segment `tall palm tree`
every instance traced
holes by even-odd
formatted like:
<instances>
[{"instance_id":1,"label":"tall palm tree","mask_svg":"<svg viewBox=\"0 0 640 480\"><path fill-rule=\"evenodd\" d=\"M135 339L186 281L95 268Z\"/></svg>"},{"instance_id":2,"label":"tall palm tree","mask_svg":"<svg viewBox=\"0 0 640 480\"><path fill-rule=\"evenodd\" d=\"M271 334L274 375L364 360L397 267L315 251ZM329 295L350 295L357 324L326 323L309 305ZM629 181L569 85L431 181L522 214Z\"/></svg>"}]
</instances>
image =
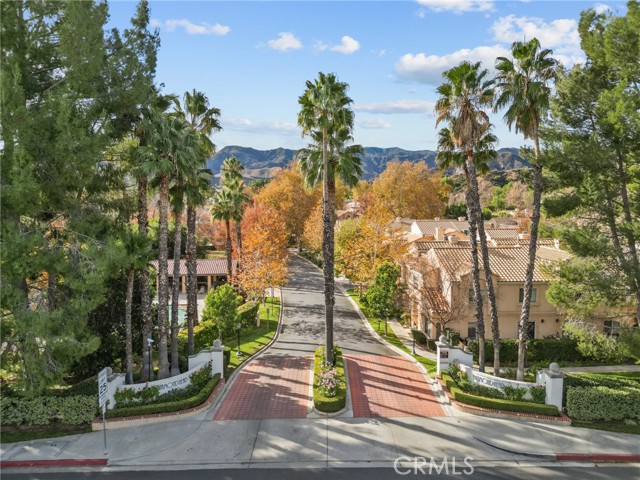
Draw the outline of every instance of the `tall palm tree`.
<instances>
[{"instance_id":1,"label":"tall palm tree","mask_svg":"<svg viewBox=\"0 0 640 480\"><path fill-rule=\"evenodd\" d=\"M201 168L196 171L194 175L190 175L185 181L184 190L187 207L187 233L186 237L187 291L187 354L192 355L195 353L194 348L194 326L198 323L197 308L197 282L196 259L197 249L195 232L196 226L196 210L197 206L204 205L210 191L212 175L210 170L205 168Z\"/></svg>"},{"instance_id":2,"label":"tall palm tree","mask_svg":"<svg viewBox=\"0 0 640 480\"><path fill-rule=\"evenodd\" d=\"M323 181L323 262L325 309L325 334L326 360L333 364L333 310L335 302L334 281L335 176L340 175L347 185L354 185L362 172L361 159L357 154L362 148L354 145L348 146L352 139L354 116L350 106L352 101L347 94L348 84L338 81L335 74L327 74L320 72L315 82L307 81L305 91L299 98L300 110L298 114L298 124L302 129L303 135L310 135L313 142L311 148L301 152L300 164L307 183L312 184Z\"/></svg>"},{"instance_id":3,"label":"tall palm tree","mask_svg":"<svg viewBox=\"0 0 640 480\"><path fill-rule=\"evenodd\" d=\"M171 297L171 376L179 375L178 346L179 310L179 296L181 287L180 280L180 269L182 246L182 215L184 208L184 191L185 179L197 173L199 158L198 143L197 138L193 131L187 127L186 122L180 117L182 124L180 133L183 140L182 147L186 154L175 159L170 192L173 210L174 232L173 279Z\"/></svg>"},{"instance_id":4,"label":"tall palm tree","mask_svg":"<svg viewBox=\"0 0 640 480\"><path fill-rule=\"evenodd\" d=\"M169 329L168 318L168 237L169 192L171 179L176 163L181 163L194 154L193 149L187 146L185 123L180 118L174 117L152 110L144 121L148 139L148 147L141 147L145 160L141 166L142 170L149 178L153 178L159 187L158 269L158 304L159 366L158 379L166 378L170 375L168 353L167 333Z\"/></svg>"},{"instance_id":5,"label":"tall palm tree","mask_svg":"<svg viewBox=\"0 0 640 480\"><path fill-rule=\"evenodd\" d=\"M436 89L440 97L436 103L436 126L445 120L448 124L451 140L455 146L465 157L465 165L468 182L470 225L475 220L480 246L480 252L482 256L492 329L494 350L494 369L496 376L500 369L500 336L494 285L490 265L489 255L480 202L477 178L477 156L482 145L482 155L495 154L493 147L496 138L490 133L491 125L489 118L483 107L492 106L494 95L491 81L485 79L488 73L487 69L482 69L480 62L472 63L465 61L443 73L444 82Z\"/></svg>"},{"instance_id":6,"label":"tall palm tree","mask_svg":"<svg viewBox=\"0 0 640 480\"><path fill-rule=\"evenodd\" d=\"M186 120L192 130L198 137L201 152L200 165L195 175L189 177L190 179L185 186L185 195L187 208L186 221L186 256L187 276L186 280L187 294L187 328L188 332L187 353L190 355L194 353L194 346L193 327L198 323L197 300L196 215L196 209L205 203L211 183L211 172L205 168L207 158L215 152L215 146L209 137L214 132L220 131L220 109L210 106L206 94L195 90L184 93L182 102L175 100L176 112Z\"/></svg>"},{"instance_id":7,"label":"tall palm tree","mask_svg":"<svg viewBox=\"0 0 640 480\"><path fill-rule=\"evenodd\" d=\"M524 138L534 140L534 159L532 163L533 177L533 203L528 254L528 263L525 275L523 298L519 326L519 336L517 380L522 381L524 377L524 371L533 276L537 249L537 241L543 183L543 167L540 157L539 129L542 116L548 111L551 93L549 83L555 79L557 62L552 56L552 50L542 49L537 37L527 42L513 42L511 49L512 58L498 57L496 63L497 76L495 84L497 95L494 107L495 111L506 108L504 119L510 129L515 125L516 132L522 132Z\"/></svg>"},{"instance_id":8,"label":"tall palm tree","mask_svg":"<svg viewBox=\"0 0 640 480\"><path fill-rule=\"evenodd\" d=\"M249 199L248 195L245 194L245 184L243 178L244 167L241 162L237 157L233 156L224 160L221 169L221 184L232 193L234 206L232 218L234 222L234 228L236 235L237 257L236 268L239 272L241 268L242 252L242 243L241 224L244 214L244 208Z\"/></svg>"},{"instance_id":9,"label":"tall palm tree","mask_svg":"<svg viewBox=\"0 0 640 480\"><path fill-rule=\"evenodd\" d=\"M230 223L233 218L235 206L235 200L231 191L223 187L216 192L213 197L213 205L210 211L211 216L213 220L223 221L225 223L226 233L226 250L228 278L228 283L232 283L233 279L232 264L232 251L231 230Z\"/></svg>"}]
</instances>

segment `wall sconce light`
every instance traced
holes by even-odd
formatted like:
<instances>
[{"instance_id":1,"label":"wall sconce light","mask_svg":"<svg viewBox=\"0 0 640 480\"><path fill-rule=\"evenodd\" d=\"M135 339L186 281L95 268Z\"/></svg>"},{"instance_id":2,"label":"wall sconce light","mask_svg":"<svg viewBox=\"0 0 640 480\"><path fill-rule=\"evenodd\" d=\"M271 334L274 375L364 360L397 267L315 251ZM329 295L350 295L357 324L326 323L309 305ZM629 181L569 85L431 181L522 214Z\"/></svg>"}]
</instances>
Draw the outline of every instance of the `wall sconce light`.
<instances>
[{"instance_id":1,"label":"wall sconce light","mask_svg":"<svg viewBox=\"0 0 640 480\"><path fill-rule=\"evenodd\" d=\"M559 319L557 317L555 321L557 322L555 323L559 323Z\"/></svg>"},{"instance_id":2,"label":"wall sconce light","mask_svg":"<svg viewBox=\"0 0 640 480\"><path fill-rule=\"evenodd\" d=\"M541 319L541 323L544 323L544 319Z\"/></svg>"}]
</instances>

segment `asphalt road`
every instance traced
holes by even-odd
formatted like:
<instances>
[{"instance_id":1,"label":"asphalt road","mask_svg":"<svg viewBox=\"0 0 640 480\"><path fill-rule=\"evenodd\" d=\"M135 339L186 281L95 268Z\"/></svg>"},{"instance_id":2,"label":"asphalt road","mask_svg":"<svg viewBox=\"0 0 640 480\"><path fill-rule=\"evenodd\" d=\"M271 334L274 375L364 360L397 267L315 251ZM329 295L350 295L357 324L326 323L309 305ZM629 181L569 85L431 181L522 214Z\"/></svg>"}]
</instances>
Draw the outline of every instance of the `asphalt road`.
<instances>
[{"instance_id":1,"label":"asphalt road","mask_svg":"<svg viewBox=\"0 0 640 480\"><path fill-rule=\"evenodd\" d=\"M640 478L640 464L626 464L622 465L610 464L570 466L555 465L551 466L493 467L475 467L471 474L464 473L464 464L457 467L455 473L449 468L448 475L443 468L438 474L435 468L429 474L429 467L424 468L424 473L410 471L403 475L397 473L394 469L378 468L308 469L242 469L186 470L133 471L33 473L2 473L3 480L84 480L88 479L127 480L134 478L138 480L317 480L385 480L419 478L431 478L435 479L450 478L481 480L536 480L540 479L563 480L593 480L618 479L631 480Z\"/></svg>"}]
</instances>

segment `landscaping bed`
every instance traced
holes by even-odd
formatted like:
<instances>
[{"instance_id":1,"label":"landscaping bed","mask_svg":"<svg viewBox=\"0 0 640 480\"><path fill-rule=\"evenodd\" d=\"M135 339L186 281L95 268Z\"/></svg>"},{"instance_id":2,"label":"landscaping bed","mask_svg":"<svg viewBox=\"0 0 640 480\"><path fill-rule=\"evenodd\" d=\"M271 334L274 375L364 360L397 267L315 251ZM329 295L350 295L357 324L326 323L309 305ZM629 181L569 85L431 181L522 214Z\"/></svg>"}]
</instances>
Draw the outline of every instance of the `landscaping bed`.
<instances>
[{"instance_id":1,"label":"landscaping bed","mask_svg":"<svg viewBox=\"0 0 640 480\"><path fill-rule=\"evenodd\" d=\"M314 366L313 399L315 408L320 412L329 413L335 413L346 407L346 397L347 393L342 353L339 348L334 347L334 366L327 365L325 351L325 347L320 347L315 351Z\"/></svg>"},{"instance_id":2,"label":"landscaping bed","mask_svg":"<svg viewBox=\"0 0 640 480\"><path fill-rule=\"evenodd\" d=\"M551 416L558 416L560 411L553 405L540 404L529 401L521 401L475 394L468 391L464 391L462 386L448 373L442 372L441 379L453 398L457 401L461 403L487 409ZM490 387L474 386L474 391L478 393L489 393L482 390Z\"/></svg>"}]
</instances>

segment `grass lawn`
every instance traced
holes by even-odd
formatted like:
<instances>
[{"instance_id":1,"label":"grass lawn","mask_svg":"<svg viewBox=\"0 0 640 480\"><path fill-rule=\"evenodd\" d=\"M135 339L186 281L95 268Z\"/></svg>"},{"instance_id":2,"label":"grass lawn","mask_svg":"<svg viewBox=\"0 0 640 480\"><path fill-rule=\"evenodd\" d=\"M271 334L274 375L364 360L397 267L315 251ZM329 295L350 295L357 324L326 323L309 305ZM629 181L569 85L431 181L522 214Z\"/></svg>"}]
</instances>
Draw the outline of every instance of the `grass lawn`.
<instances>
[{"instance_id":1,"label":"grass lawn","mask_svg":"<svg viewBox=\"0 0 640 480\"><path fill-rule=\"evenodd\" d=\"M237 336L234 336L233 341L228 341L231 352L230 359L226 374L227 378L239 366L249 358L267 345L273 338L275 333L280 312L280 298L267 297L266 306L260 306L260 326L250 330L241 332L240 337L240 351L244 354L241 356L236 355L237 349ZM267 307L269 310L269 317L267 317Z\"/></svg>"},{"instance_id":2,"label":"grass lawn","mask_svg":"<svg viewBox=\"0 0 640 480\"><path fill-rule=\"evenodd\" d=\"M437 370L437 365L435 361L419 355L413 355L410 349L404 345L396 335L391 328L387 328L387 336L384 335L384 321L380 321L380 335L393 345L399 348L412 356L425 367L429 375L433 376ZM376 332L378 331L378 319L369 315L367 309L363 306L358 297L358 291L351 289L347 291L347 293L361 309L369 323Z\"/></svg>"},{"instance_id":3,"label":"grass lawn","mask_svg":"<svg viewBox=\"0 0 640 480\"><path fill-rule=\"evenodd\" d=\"M622 433L628 433L633 434L640 435L640 425L628 425L623 423L601 422L591 422L572 420L572 426L582 428L587 428Z\"/></svg>"}]
</instances>

